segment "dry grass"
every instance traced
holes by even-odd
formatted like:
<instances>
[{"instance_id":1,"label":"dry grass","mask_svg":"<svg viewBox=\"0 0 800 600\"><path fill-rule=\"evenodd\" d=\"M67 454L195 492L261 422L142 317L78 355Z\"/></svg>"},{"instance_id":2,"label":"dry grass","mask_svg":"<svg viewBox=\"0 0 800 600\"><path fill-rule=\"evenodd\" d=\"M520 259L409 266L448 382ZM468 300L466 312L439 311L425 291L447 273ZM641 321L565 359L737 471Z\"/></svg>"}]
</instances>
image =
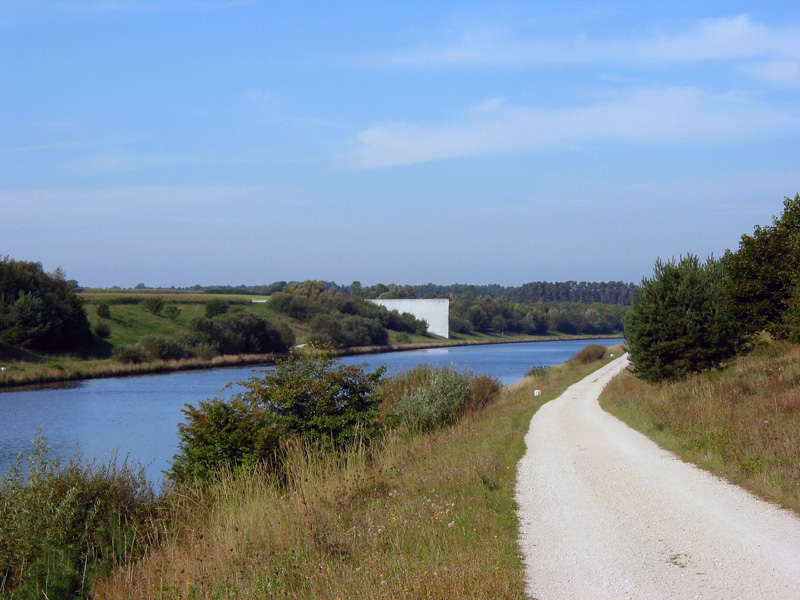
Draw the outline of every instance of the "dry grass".
<instances>
[{"instance_id":1,"label":"dry grass","mask_svg":"<svg viewBox=\"0 0 800 600\"><path fill-rule=\"evenodd\" d=\"M701 374L676 383L653 386L641 382L628 373L612 381L600 400L604 407L683 458L720 475L770 500L800 513L800 347L776 343L764 343L748 356L739 359L723 371Z\"/></svg>"},{"instance_id":2,"label":"dry grass","mask_svg":"<svg viewBox=\"0 0 800 600\"><path fill-rule=\"evenodd\" d=\"M319 454L298 443L286 446L286 470L280 477L257 471L237 476L225 475L209 488L177 491L170 497L170 525L164 536L167 542L95 589L97 598L436 598L524 598L523 570L517 547L518 526L514 496L516 465L524 450L523 438L533 413L540 405L598 366L569 364L504 391L497 400L470 413L454 426L411 438L392 433L370 448L359 447L337 456ZM533 389L544 389L544 393L534 399Z\"/></svg>"},{"instance_id":3,"label":"dry grass","mask_svg":"<svg viewBox=\"0 0 800 600\"><path fill-rule=\"evenodd\" d=\"M208 359L190 358L177 360L146 362L134 364L125 364L110 360L87 360L66 356L61 360L51 357L45 365L37 365L33 363L16 364L12 363L4 371L0 371L0 388L45 383L86 379L162 373L255 364L265 365L274 362L275 354L253 354L251 355L223 355Z\"/></svg>"}]
</instances>

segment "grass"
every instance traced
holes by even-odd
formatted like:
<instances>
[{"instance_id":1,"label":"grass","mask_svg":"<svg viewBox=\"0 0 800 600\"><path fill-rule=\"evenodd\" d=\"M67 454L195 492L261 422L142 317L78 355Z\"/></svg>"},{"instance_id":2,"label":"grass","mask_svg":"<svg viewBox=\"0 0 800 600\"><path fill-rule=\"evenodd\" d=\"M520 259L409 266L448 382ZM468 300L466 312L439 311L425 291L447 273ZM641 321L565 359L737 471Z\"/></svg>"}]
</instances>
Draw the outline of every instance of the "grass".
<instances>
[{"instance_id":1,"label":"grass","mask_svg":"<svg viewBox=\"0 0 800 600\"><path fill-rule=\"evenodd\" d=\"M395 432L369 447L360 446L340 455L320 454L297 442L286 445L285 471L277 475L255 470L237 475L222 474L212 486L175 490L171 494L162 545L95 586L95 598L150 598L169 599L214 598L524 598L524 575L517 544L518 526L514 496L516 464L524 451L523 439L534 411L603 362L584 366L574 360L503 391L494 402L472 411L451 427L412 437ZM534 389L543 389L543 395L534 396Z\"/></svg>"},{"instance_id":2,"label":"grass","mask_svg":"<svg viewBox=\"0 0 800 600\"><path fill-rule=\"evenodd\" d=\"M758 345L751 354L740 358L724 370L700 374L676 383L649 385L626 373L611 382L601 397L601 405L636 429L648 435L663 447L675 452L682 458L748 489L766 499L800 513L800 346L765 342Z\"/></svg>"}]
</instances>

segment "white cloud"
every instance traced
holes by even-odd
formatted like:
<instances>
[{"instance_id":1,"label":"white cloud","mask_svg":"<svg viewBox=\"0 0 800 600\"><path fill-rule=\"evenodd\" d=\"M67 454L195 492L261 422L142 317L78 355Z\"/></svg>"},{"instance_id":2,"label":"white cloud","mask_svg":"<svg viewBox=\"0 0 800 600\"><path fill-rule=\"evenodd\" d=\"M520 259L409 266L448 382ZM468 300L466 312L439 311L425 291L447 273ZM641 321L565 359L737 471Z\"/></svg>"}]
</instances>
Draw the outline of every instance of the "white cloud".
<instances>
[{"instance_id":1,"label":"white cloud","mask_svg":"<svg viewBox=\"0 0 800 600\"><path fill-rule=\"evenodd\" d=\"M495 154L526 150L565 147L594 142L669 143L711 143L734 142L796 132L800 127L800 119L780 113L754 102L749 97L733 94L710 94L689 88L642 89L618 100L581 108L549 109L510 106L500 99L494 99L472 108L443 125L424 125L406 122L397 122L365 129L359 136L359 146L351 157L351 166L356 169L368 169L419 163L451 158Z\"/></svg>"},{"instance_id":2,"label":"white cloud","mask_svg":"<svg viewBox=\"0 0 800 600\"><path fill-rule=\"evenodd\" d=\"M747 64L740 67L742 71L756 78L775 84L796 87L800 87L800 61L786 60L772 60L770 61L756 62Z\"/></svg>"},{"instance_id":3,"label":"white cloud","mask_svg":"<svg viewBox=\"0 0 800 600\"><path fill-rule=\"evenodd\" d=\"M401 51L363 55L354 60L362 64L419 68L510 66L515 67L553 64L593 63L611 61L629 64L647 64L692 61L749 59L758 58L800 61L800 27L777 29L755 22L747 15L697 21L685 32L674 34L652 33L645 37L623 40L595 40L582 36L518 41L511 39L505 31L494 27L474 27L466 28L445 42L425 45Z\"/></svg>"}]
</instances>

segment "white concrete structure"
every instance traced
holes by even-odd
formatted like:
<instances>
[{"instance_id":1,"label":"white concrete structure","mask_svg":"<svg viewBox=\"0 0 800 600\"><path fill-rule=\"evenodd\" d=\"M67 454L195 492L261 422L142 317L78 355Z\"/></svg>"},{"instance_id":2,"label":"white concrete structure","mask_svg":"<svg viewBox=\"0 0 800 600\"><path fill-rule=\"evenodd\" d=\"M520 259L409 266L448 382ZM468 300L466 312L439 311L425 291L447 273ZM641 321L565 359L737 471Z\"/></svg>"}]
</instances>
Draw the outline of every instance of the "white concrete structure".
<instances>
[{"instance_id":1,"label":"white concrete structure","mask_svg":"<svg viewBox=\"0 0 800 600\"><path fill-rule=\"evenodd\" d=\"M385 307L389 310L396 310L401 313L411 313L416 319L425 320L428 325L428 332L444 337L449 339L449 299L377 299L370 301Z\"/></svg>"}]
</instances>

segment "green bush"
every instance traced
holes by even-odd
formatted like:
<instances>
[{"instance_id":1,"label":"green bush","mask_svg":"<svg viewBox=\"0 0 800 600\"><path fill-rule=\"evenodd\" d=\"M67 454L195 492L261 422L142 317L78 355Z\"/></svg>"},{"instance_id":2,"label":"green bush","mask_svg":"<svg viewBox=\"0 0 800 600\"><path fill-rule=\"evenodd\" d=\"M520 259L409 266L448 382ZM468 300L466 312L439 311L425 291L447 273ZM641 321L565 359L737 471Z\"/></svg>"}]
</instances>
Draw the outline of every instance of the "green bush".
<instances>
[{"instance_id":1,"label":"green bush","mask_svg":"<svg viewBox=\"0 0 800 600\"><path fill-rule=\"evenodd\" d=\"M366 374L361 366L344 366L327 351L293 352L285 359L279 360L274 368L238 384L245 387L245 391L234 395L230 400L216 399L201 402L197 408L188 405L184 412L187 421L179 426L180 443L169 476L173 481L182 482L197 477L205 480L214 470L246 466L258 461L278 461L276 454L281 439L298 436L316 445L332 449L375 435L380 429L378 418L379 396L374 392L385 368Z\"/></svg>"},{"instance_id":2,"label":"green bush","mask_svg":"<svg viewBox=\"0 0 800 600\"><path fill-rule=\"evenodd\" d=\"M230 304L226 301L221 299L210 299L205 305L205 316L210 319L223 314L227 312Z\"/></svg>"},{"instance_id":3,"label":"green bush","mask_svg":"<svg viewBox=\"0 0 800 600\"><path fill-rule=\"evenodd\" d=\"M410 385L394 403L394 411L400 425L414 431L428 431L453 424L465 413L473 397L472 375L466 372L458 372L451 368L436 369L422 368L407 376L411 381L418 379L417 385Z\"/></svg>"},{"instance_id":4,"label":"green bush","mask_svg":"<svg viewBox=\"0 0 800 600\"><path fill-rule=\"evenodd\" d=\"M164 299L157 296L151 296L142 301L142 305L145 309L157 317L161 312L165 305Z\"/></svg>"},{"instance_id":5,"label":"green bush","mask_svg":"<svg viewBox=\"0 0 800 600\"><path fill-rule=\"evenodd\" d=\"M78 453L65 465L58 459L52 459L43 437L37 435L33 442L34 450L28 457L26 474L20 459L0 480L0 590L16 598L86 598L94 578L136 555L138 544L151 536L157 507L154 494L142 468L124 463L119 467L114 459L100 464L86 463Z\"/></svg>"},{"instance_id":6,"label":"green bush","mask_svg":"<svg viewBox=\"0 0 800 600\"><path fill-rule=\"evenodd\" d=\"M139 341L137 345L144 356L150 361L161 360L175 360L191 356L192 354L186 347L171 337L159 334L150 334L142 337Z\"/></svg>"},{"instance_id":7,"label":"green bush","mask_svg":"<svg viewBox=\"0 0 800 600\"><path fill-rule=\"evenodd\" d=\"M262 461L274 461L279 443L281 432L275 420L275 415L257 404L235 397L230 400L216 398L200 402L197 408L188 405L184 412L187 421L179 426L179 449L174 458L169 477L173 482L185 482L197 479L206 480L215 472L221 469L246 467Z\"/></svg>"},{"instance_id":8,"label":"green bush","mask_svg":"<svg viewBox=\"0 0 800 600\"><path fill-rule=\"evenodd\" d=\"M104 300L98 303L97 308L97 315L102 318L110 318L111 314L110 307L109 303Z\"/></svg>"},{"instance_id":9,"label":"green bush","mask_svg":"<svg viewBox=\"0 0 800 600\"><path fill-rule=\"evenodd\" d=\"M181 311L177 305L173 303L168 303L163 310L163 314L172 321L174 321L180 315Z\"/></svg>"},{"instance_id":10,"label":"green bush","mask_svg":"<svg viewBox=\"0 0 800 600\"><path fill-rule=\"evenodd\" d=\"M95 335L99 338L104 340L109 338L111 334L111 329L107 322L100 322L95 325L94 330Z\"/></svg>"},{"instance_id":11,"label":"green bush","mask_svg":"<svg viewBox=\"0 0 800 600\"><path fill-rule=\"evenodd\" d=\"M131 345L122 345L118 346L115 346L112 351L112 358L122 363L129 364L137 364L143 361L145 357L142 354L139 349Z\"/></svg>"}]
</instances>

